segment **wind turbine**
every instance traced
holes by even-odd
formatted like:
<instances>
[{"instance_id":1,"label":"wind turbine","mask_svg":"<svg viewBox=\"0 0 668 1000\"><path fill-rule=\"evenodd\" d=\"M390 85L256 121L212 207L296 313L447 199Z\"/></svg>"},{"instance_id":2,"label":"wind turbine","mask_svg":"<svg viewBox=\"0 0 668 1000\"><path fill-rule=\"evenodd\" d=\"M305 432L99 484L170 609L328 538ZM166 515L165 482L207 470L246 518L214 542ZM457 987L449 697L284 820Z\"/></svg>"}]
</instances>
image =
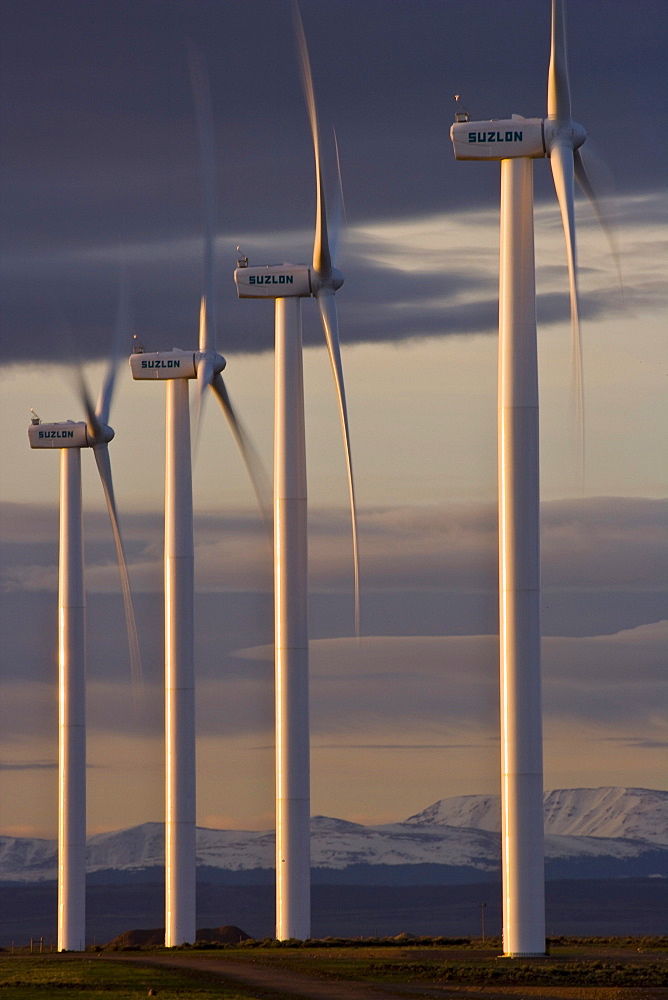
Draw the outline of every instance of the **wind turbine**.
<instances>
[{"instance_id":1,"label":"wind turbine","mask_svg":"<svg viewBox=\"0 0 668 1000\"><path fill-rule=\"evenodd\" d=\"M110 364L97 405L93 407L82 374L79 378L80 397L86 412L86 422L44 423L34 412L28 435L31 449L60 449L60 519L58 612L59 714L58 929L58 951L80 951L85 949L86 824L86 730L85 725L86 621L82 519L81 449L92 447L110 517L121 580L129 642L133 681L139 681L141 674L139 647L126 563L114 495L108 445L115 435L108 423L117 365L116 358Z\"/></svg>"},{"instance_id":2,"label":"wind turbine","mask_svg":"<svg viewBox=\"0 0 668 1000\"><path fill-rule=\"evenodd\" d=\"M593 194L579 149L587 136L583 128L572 120L563 3L553 0L546 119L520 117L475 123L460 113L450 131L456 159L501 160L499 327L499 472L502 842L504 954L511 957L545 954L544 855L541 678L538 404L533 207L533 159L549 157L565 235L569 282L572 339L581 443L583 439L580 329L579 325L573 183L575 176L590 199Z\"/></svg>"},{"instance_id":3,"label":"wind turbine","mask_svg":"<svg viewBox=\"0 0 668 1000\"><path fill-rule=\"evenodd\" d=\"M276 938L282 940L293 938L304 940L310 936L310 816L309 705L307 592L307 498L301 312L300 298L315 296L318 303L337 393L344 443L351 511L355 594L355 630L359 635L359 571L355 497L346 400L340 350L335 295L344 278L335 267L329 241L314 90L303 26L295 5L295 23L314 151L316 183L316 218L312 265L292 264L251 267L243 257L234 275L239 298L275 298L274 552L276 737Z\"/></svg>"},{"instance_id":4,"label":"wind turbine","mask_svg":"<svg viewBox=\"0 0 668 1000\"><path fill-rule=\"evenodd\" d=\"M262 494L259 466L252 446L234 410L221 374L227 362L217 351L214 315L215 205L215 171L212 114L203 63L192 47L190 59L199 133L206 225L204 262L205 292L200 305L199 350L146 352L138 341L129 362L134 380L165 380L166 388L165 538L164 549L166 809L165 813L166 907L165 945L170 948L196 939L196 758L194 667L194 559L191 436L188 380L197 379L197 429L208 388L212 391L224 412L248 470L260 503Z\"/></svg>"}]
</instances>

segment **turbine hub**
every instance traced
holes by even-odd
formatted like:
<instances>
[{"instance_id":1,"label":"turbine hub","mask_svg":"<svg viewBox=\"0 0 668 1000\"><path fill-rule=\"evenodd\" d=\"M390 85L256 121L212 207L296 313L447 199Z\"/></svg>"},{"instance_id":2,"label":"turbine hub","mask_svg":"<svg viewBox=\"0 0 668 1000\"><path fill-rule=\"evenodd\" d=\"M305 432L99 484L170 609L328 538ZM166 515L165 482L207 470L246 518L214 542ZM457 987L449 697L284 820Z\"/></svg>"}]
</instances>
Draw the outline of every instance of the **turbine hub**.
<instances>
[{"instance_id":1,"label":"turbine hub","mask_svg":"<svg viewBox=\"0 0 668 1000\"><path fill-rule=\"evenodd\" d=\"M338 290L342 285L344 281L343 275L337 268L332 268L330 280L331 286L334 290Z\"/></svg>"},{"instance_id":2,"label":"turbine hub","mask_svg":"<svg viewBox=\"0 0 668 1000\"><path fill-rule=\"evenodd\" d=\"M90 441L91 447L101 443L108 444L115 436L115 431L109 425L103 424L100 427L99 431Z\"/></svg>"},{"instance_id":3,"label":"turbine hub","mask_svg":"<svg viewBox=\"0 0 668 1000\"><path fill-rule=\"evenodd\" d=\"M552 148L558 144L565 144L574 150L580 147L585 141L587 134L585 130L581 125L571 120L565 121L545 119L544 124L544 129L545 145L548 157Z\"/></svg>"},{"instance_id":4,"label":"turbine hub","mask_svg":"<svg viewBox=\"0 0 668 1000\"><path fill-rule=\"evenodd\" d=\"M196 368L202 360L209 363L212 367L214 374L218 374L224 370L226 366L226 359L213 350L195 352L194 358Z\"/></svg>"},{"instance_id":5,"label":"turbine hub","mask_svg":"<svg viewBox=\"0 0 668 1000\"><path fill-rule=\"evenodd\" d=\"M328 276L323 278L320 274L314 271L312 273L312 294L316 294L322 290L334 292L342 286L344 279L342 272L336 268L332 268Z\"/></svg>"}]
</instances>

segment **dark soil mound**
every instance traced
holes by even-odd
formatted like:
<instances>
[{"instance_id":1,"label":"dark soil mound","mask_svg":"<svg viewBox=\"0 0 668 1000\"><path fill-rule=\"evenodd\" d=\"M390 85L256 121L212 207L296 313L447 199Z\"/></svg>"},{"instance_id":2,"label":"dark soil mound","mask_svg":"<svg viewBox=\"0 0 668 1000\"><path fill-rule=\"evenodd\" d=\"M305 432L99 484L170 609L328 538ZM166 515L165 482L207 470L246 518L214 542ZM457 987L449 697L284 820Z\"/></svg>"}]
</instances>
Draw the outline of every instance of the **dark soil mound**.
<instances>
[{"instance_id":1,"label":"dark soil mound","mask_svg":"<svg viewBox=\"0 0 668 1000\"><path fill-rule=\"evenodd\" d=\"M111 950L118 950L157 947L164 946L165 936L165 929L164 928L146 929L136 929L123 932L108 943L105 948Z\"/></svg>"},{"instance_id":2,"label":"dark soil mound","mask_svg":"<svg viewBox=\"0 0 668 1000\"><path fill-rule=\"evenodd\" d=\"M216 928L205 928L197 930L197 941L202 942L224 944L237 944L244 940L249 940L250 936L238 927L233 925L227 925Z\"/></svg>"},{"instance_id":3,"label":"dark soil mound","mask_svg":"<svg viewBox=\"0 0 668 1000\"><path fill-rule=\"evenodd\" d=\"M104 947L109 950L118 950L163 947L165 939L165 928L156 928L154 929L137 929L124 932L113 939ZM206 928L198 929L196 933L196 941L216 944L237 944L244 940L248 940L250 936L238 927L230 924L216 928Z\"/></svg>"}]
</instances>

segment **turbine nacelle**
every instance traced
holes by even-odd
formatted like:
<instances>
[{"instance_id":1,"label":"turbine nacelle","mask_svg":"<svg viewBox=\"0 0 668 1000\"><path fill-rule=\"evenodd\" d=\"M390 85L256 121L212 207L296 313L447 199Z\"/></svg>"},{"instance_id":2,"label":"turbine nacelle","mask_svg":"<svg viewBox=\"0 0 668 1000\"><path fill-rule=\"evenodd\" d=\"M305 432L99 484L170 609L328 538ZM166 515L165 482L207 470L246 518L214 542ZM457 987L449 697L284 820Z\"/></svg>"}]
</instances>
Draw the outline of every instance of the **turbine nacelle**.
<instances>
[{"instance_id":1,"label":"turbine nacelle","mask_svg":"<svg viewBox=\"0 0 668 1000\"><path fill-rule=\"evenodd\" d=\"M555 145L563 144L574 150L581 146L587 136L584 128L571 120L561 120L530 118L514 115L508 119L472 122L468 121L454 123L451 127L450 135L454 148L455 158L461 160L498 160L521 157L536 158L548 158Z\"/></svg>"},{"instance_id":2,"label":"turbine nacelle","mask_svg":"<svg viewBox=\"0 0 668 1000\"><path fill-rule=\"evenodd\" d=\"M308 264L290 264L258 266L251 267L244 263L235 269L234 278L239 298L264 298L313 297L321 290L331 289L333 292L342 286L344 278L340 271L332 267L329 275L324 278Z\"/></svg>"},{"instance_id":3,"label":"turbine nacelle","mask_svg":"<svg viewBox=\"0 0 668 1000\"><path fill-rule=\"evenodd\" d=\"M52 449L94 447L102 443L109 443L116 435L112 428L107 425L100 425L101 433L93 437L90 433L85 422L75 422L71 421L44 423L36 419L31 424L28 429L28 434L30 447L36 449Z\"/></svg>"},{"instance_id":4,"label":"turbine nacelle","mask_svg":"<svg viewBox=\"0 0 668 1000\"><path fill-rule=\"evenodd\" d=\"M133 379L140 380L196 379L198 366L201 361L206 360L211 366L215 374L222 372L226 365L225 359L214 351L183 351L178 348L171 351L149 352L137 352L130 356L130 366Z\"/></svg>"},{"instance_id":5,"label":"turbine nacelle","mask_svg":"<svg viewBox=\"0 0 668 1000\"><path fill-rule=\"evenodd\" d=\"M454 123L449 131L454 148L455 158L462 160L499 160L518 157L542 158L546 156L543 120L538 118L525 118L514 114L511 118L476 122L467 121Z\"/></svg>"}]
</instances>

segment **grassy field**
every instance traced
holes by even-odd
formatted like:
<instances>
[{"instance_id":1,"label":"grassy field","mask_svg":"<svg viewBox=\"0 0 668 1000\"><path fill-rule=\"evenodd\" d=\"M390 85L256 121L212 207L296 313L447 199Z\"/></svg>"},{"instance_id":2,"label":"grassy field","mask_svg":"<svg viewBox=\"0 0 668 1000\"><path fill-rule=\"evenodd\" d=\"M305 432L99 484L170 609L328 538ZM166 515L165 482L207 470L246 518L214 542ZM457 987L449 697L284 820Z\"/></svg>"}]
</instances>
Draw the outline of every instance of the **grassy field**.
<instances>
[{"instance_id":1,"label":"grassy field","mask_svg":"<svg viewBox=\"0 0 668 1000\"><path fill-rule=\"evenodd\" d=\"M499 960L499 942L432 939L378 941L285 943L247 942L242 946L202 947L106 953L100 951L74 955L0 953L0 993L3 1000L48 1000L73 996L82 999L105 996L106 1000L133 1000L155 991L160 1000L184 1000L188 998L228 1000L247 1000L268 995L265 990L252 986L230 985L214 973L224 973L226 963L238 969L241 962L251 972L258 964L328 980L355 980L360 983L389 984L400 993L411 993L411 987L514 987L566 987L593 988L602 997L643 989L648 997L668 994L668 939L565 939L551 941L550 955L543 959ZM199 969L146 965L142 962L197 963ZM292 996L299 996L298 981L293 989Z\"/></svg>"},{"instance_id":2,"label":"grassy field","mask_svg":"<svg viewBox=\"0 0 668 1000\"><path fill-rule=\"evenodd\" d=\"M147 997L151 988L161 1000L183 1000L190 997L200 1000L250 1000L258 995L253 990L240 987L229 987L216 976L194 971L140 966L107 960L96 955L15 955L0 954L0 994L4 1000L56 1000L64 1000L70 996L83 1000L103 997L107 1000L139 1000Z\"/></svg>"},{"instance_id":3,"label":"grassy field","mask_svg":"<svg viewBox=\"0 0 668 1000\"><path fill-rule=\"evenodd\" d=\"M326 941L313 945L255 947L251 942L239 947L226 947L223 952L201 951L212 958L244 959L252 949L253 960L273 964L311 975L376 982L435 984L455 983L488 985L521 984L561 986L623 987L668 986L668 938L640 939L635 938L582 940L564 938L551 942L549 957L535 960L527 959L508 961L499 958L501 941L492 940L488 942L452 940L446 943L435 939L428 941L417 939L408 943L397 940L371 944L360 942L339 945Z\"/></svg>"}]
</instances>

